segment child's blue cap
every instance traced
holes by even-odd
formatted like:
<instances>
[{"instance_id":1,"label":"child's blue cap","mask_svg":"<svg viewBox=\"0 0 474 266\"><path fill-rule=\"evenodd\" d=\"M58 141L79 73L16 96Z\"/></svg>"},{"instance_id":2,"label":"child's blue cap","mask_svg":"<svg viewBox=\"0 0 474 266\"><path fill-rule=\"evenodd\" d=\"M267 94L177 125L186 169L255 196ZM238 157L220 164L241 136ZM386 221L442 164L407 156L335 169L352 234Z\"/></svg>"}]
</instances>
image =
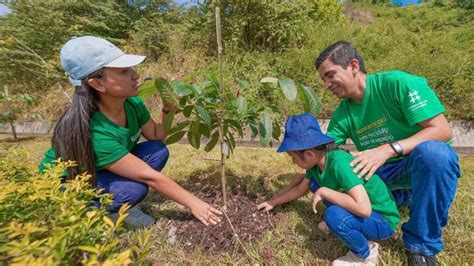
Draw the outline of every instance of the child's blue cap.
<instances>
[{"instance_id":1,"label":"child's blue cap","mask_svg":"<svg viewBox=\"0 0 474 266\"><path fill-rule=\"evenodd\" d=\"M305 114L291 116L286 122L285 127L285 132L283 140L280 146L276 152L299 151L304 150L312 148L326 144L334 141L334 139L325 135L321 130L319 124L317 120L312 114L307 113Z\"/></svg>"}]
</instances>

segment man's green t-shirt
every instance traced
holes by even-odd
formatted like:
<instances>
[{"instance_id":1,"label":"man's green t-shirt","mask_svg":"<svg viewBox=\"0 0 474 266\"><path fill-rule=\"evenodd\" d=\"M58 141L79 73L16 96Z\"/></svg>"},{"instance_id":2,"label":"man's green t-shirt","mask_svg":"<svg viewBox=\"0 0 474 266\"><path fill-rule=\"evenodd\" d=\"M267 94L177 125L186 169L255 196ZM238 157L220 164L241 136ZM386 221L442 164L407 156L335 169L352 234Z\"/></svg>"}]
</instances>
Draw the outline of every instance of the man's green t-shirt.
<instances>
[{"instance_id":1,"label":"man's green t-shirt","mask_svg":"<svg viewBox=\"0 0 474 266\"><path fill-rule=\"evenodd\" d=\"M121 158L131 151L136 145L141 135L141 127L150 120L150 115L141 98L137 96L129 98L124 102L124 106L127 122L127 127L123 127L116 124L109 120L103 113L99 111L93 114L90 123L90 129L95 166L97 171L102 170L104 166L114 162ZM40 171L44 169L46 164L51 163L55 158L54 150L51 148L45 153L45 157L40 164Z\"/></svg>"},{"instance_id":2,"label":"man's green t-shirt","mask_svg":"<svg viewBox=\"0 0 474 266\"><path fill-rule=\"evenodd\" d=\"M327 135L333 137L337 145L344 144L348 138L352 140L359 151L375 148L381 145L407 138L419 132L421 128L417 123L421 122L444 112L444 108L435 94L428 85L426 79L400 71L393 71L367 75L365 92L361 104L347 98L342 101L331 118L328 128Z\"/></svg>"},{"instance_id":3,"label":"man's green t-shirt","mask_svg":"<svg viewBox=\"0 0 474 266\"><path fill-rule=\"evenodd\" d=\"M306 171L306 177L309 179L315 179L318 183L320 187L326 187L336 191L339 191L347 194L349 190L358 185L363 185L367 193L371 203L372 210L377 212L385 217L389 223L392 230L395 230L400 220L400 215L393 196L385 184L377 175L373 175L368 181L361 179L355 174L349 164L354 158L347 152L340 150L326 152L326 164L323 172L316 166Z\"/></svg>"}]
</instances>

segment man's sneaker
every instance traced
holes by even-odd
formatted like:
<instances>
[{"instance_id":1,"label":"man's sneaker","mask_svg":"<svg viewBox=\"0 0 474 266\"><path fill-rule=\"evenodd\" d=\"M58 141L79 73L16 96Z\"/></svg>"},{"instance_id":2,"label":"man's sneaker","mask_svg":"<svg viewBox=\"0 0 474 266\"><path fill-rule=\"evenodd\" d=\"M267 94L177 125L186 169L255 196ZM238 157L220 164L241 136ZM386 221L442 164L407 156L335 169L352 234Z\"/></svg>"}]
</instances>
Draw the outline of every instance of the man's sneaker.
<instances>
[{"instance_id":1,"label":"man's sneaker","mask_svg":"<svg viewBox=\"0 0 474 266\"><path fill-rule=\"evenodd\" d=\"M373 242L369 241L369 245L370 251L369 256L365 259L360 257L356 255L352 252L350 251L345 255L338 258L332 262L332 266L354 265L377 265L377 264L379 260L379 251L378 253L379 245L375 242Z\"/></svg>"},{"instance_id":2,"label":"man's sneaker","mask_svg":"<svg viewBox=\"0 0 474 266\"><path fill-rule=\"evenodd\" d=\"M406 252L407 254L408 260L408 264L411 266L433 266L437 265L437 262L435 256L429 256L419 253L412 252L407 250Z\"/></svg>"},{"instance_id":3,"label":"man's sneaker","mask_svg":"<svg viewBox=\"0 0 474 266\"><path fill-rule=\"evenodd\" d=\"M325 234L329 234L330 232L330 230L325 221L321 221L323 222L318 223L317 228L322 232Z\"/></svg>"},{"instance_id":4,"label":"man's sneaker","mask_svg":"<svg viewBox=\"0 0 474 266\"><path fill-rule=\"evenodd\" d=\"M127 227L134 228L141 228L148 227L154 224L155 222L154 218L144 213L136 206L134 206L128 210L128 216L125 218L124 223ZM115 222L118 218L118 213L113 213L108 215Z\"/></svg>"}]
</instances>

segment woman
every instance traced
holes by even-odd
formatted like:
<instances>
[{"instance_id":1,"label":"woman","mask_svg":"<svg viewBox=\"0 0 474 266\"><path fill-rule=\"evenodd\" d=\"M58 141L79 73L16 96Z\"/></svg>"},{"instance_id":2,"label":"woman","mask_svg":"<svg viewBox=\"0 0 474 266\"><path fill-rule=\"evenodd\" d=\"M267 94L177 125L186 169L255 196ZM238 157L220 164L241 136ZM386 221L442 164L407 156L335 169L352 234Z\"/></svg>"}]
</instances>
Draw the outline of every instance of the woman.
<instances>
[{"instance_id":1,"label":"woman","mask_svg":"<svg viewBox=\"0 0 474 266\"><path fill-rule=\"evenodd\" d=\"M116 213L123 204L127 203L134 206L144 199L148 191L148 186L190 209L194 216L206 225L219 223L221 213L186 190L160 172L166 163L169 155L167 148L162 142L167 136L163 123L167 115L174 107L167 105L163 106L161 120L157 123L153 120L143 102L137 95L138 75L132 67L144 62L145 56L132 55L126 54L107 40L91 36L85 36L70 39L62 48L60 55L61 63L75 89L72 103L59 120L54 130L52 141L52 148L47 151L40 167L43 170L47 164L60 157L64 160L76 161L79 166L68 169L67 178L70 179L85 171L92 175L91 184L113 195L113 204L107 208L109 212ZM147 226L153 223L153 219L136 208L132 208L126 220L131 226ZM136 144L142 134L148 141Z\"/></svg>"}]
</instances>

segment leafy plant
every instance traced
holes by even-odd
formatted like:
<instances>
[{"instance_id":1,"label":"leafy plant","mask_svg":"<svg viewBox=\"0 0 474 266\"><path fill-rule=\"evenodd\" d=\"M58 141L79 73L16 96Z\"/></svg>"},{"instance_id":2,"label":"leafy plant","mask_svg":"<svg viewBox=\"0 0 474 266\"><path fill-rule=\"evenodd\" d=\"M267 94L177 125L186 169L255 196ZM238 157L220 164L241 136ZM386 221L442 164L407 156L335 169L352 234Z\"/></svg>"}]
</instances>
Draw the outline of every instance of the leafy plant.
<instances>
[{"instance_id":1,"label":"leafy plant","mask_svg":"<svg viewBox=\"0 0 474 266\"><path fill-rule=\"evenodd\" d=\"M72 265L83 264L126 265L130 264L132 259L143 256L146 251L140 248L146 247L151 232L146 232L137 245L125 249L121 244L119 237L123 233L122 222L127 216L128 206L124 206L120 209L118 218L115 222L106 216L107 212L104 207L111 203L111 194L102 194L97 190L90 187L88 181L89 175L79 175L75 179L61 184L61 176L67 167L73 166L74 162L59 162L57 166L48 169L41 174L32 170L27 163L30 159L27 153L20 149L10 148L0 151L0 185L2 189L0 193L0 262L8 264L27 265ZM101 201L101 208L91 208L90 203L96 199Z\"/></svg>"},{"instance_id":2,"label":"leafy plant","mask_svg":"<svg viewBox=\"0 0 474 266\"><path fill-rule=\"evenodd\" d=\"M169 145L177 142L186 137L189 143L196 149L200 149L205 141L204 151L208 152L215 148L221 142L221 164L224 168L224 158L229 157L235 148L237 137L244 138L245 128L250 128L251 139L258 137L262 146L269 146L272 140L279 141L281 134L281 123L279 119L275 119L279 114L251 97L245 95L250 86L259 86L259 84L250 85L248 81L238 79L232 87L224 86L221 92L220 85L214 72L209 72L206 80L196 83L190 83L179 80L173 80L169 81L161 77L147 81L139 87L139 94L144 98L159 93L163 102L176 103L178 107L169 113L164 122L164 126L169 135L165 142ZM299 91L302 98L306 112L311 112L317 115L320 110L320 100L311 88L303 85L296 84L292 79L285 77L278 78L272 77L265 77L260 82L279 89L285 95L288 100L295 100Z\"/></svg>"}]
</instances>

